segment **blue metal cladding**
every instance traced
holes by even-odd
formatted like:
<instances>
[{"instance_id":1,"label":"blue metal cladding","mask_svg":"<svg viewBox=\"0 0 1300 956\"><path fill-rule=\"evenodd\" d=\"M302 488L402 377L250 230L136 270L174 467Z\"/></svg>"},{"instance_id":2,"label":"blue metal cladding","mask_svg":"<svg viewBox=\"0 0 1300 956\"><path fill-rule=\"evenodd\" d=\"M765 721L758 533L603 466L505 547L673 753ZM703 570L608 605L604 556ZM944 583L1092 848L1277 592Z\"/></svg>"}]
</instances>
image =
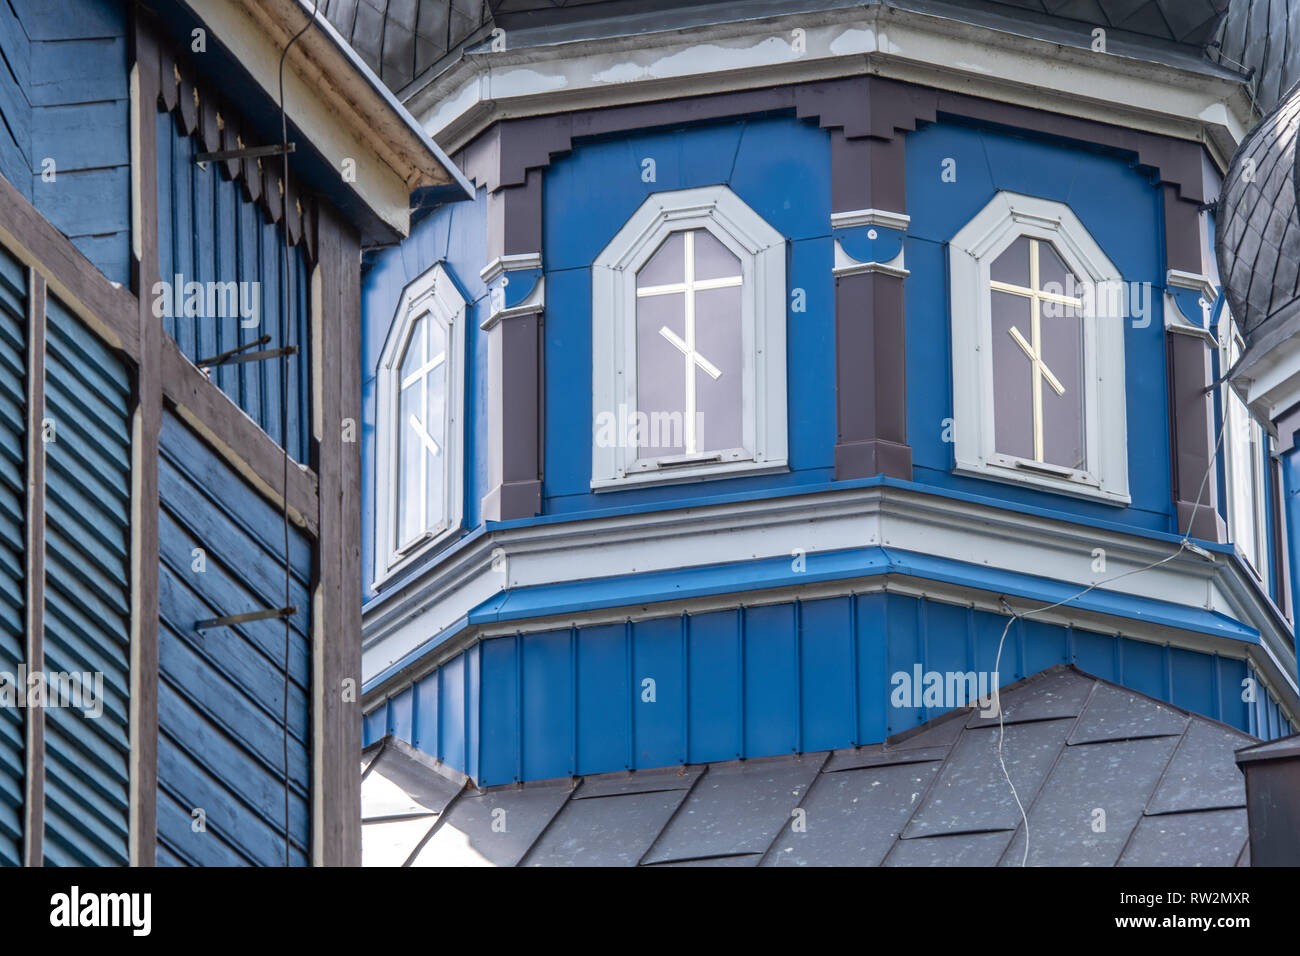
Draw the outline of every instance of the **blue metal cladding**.
<instances>
[{"instance_id":1,"label":"blue metal cladding","mask_svg":"<svg viewBox=\"0 0 1300 956\"><path fill-rule=\"evenodd\" d=\"M544 514L570 514L764 490L779 492L828 481L833 477L835 431L834 281L830 213L830 133L792 116L764 117L581 141L546 169L543 199L543 261L546 285ZM650 193L725 183L766 222L787 238L787 288L803 290L803 309L789 311L787 336L789 472L775 475L722 478L693 484L592 493L590 483L592 402L591 263ZM643 159L655 160L655 181L642 181Z\"/></svg>"},{"instance_id":2,"label":"blue metal cladding","mask_svg":"<svg viewBox=\"0 0 1300 956\"><path fill-rule=\"evenodd\" d=\"M158 826L157 862L161 865L283 865L285 809L284 626L278 619L195 632L196 621L284 606L284 535L281 513L244 484L236 473L177 419L165 415L160 442L159 484L160 492ZM289 654L288 751L290 858L294 866L310 863L310 808L311 542L298 528L290 526L292 620Z\"/></svg>"},{"instance_id":3,"label":"blue metal cladding","mask_svg":"<svg viewBox=\"0 0 1300 956\"><path fill-rule=\"evenodd\" d=\"M290 248L288 273L284 268L283 229L268 221L256 204L245 200L240 183L227 179L217 163L200 168L194 158L199 149L197 140L182 133L172 113L157 113L159 229L159 268L167 301L154 306L161 311L164 328L191 361L211 357L269 335L270 341L260 348L275 349L284 344L283 299L285 285L289 285L290 337L300 351L290 359L288 388L282 388L280 359L221 366L211 371L214 382L266 432L300 462L308 461L310 434L310 272L300 244ZM206 292L208 282L236 282L251 316L186 314L184 284L198 282ZM281 439L281 400L285 391L290 397L287 447Z\"/></svg>"},{"instance_id":4,"label":"blue metal cladding","mask_svg":"<svg viewBox=\"0 0 1300 956\"><path fill-rule=\"evenodd\" d=\"M397 247L369 252L364 263L361 289L363 402L362 467L367 478L362 487L362 563L367 594L373 594L375 484L381 479L375 460L375 433L378 364L389 330L398 317L396 312L404 287L441 261L467 302L464 425L464 527L470 530L481 524L480 502L487 490L487 443L475 437L485 431L482 418L488 407L487 385L488 337L478 327L485 314L486 289L479 274L486 260L486 189L479 190L474 201L442 205L413 224L409 237Z\"/></svg>"},{"instance_id":5,"label":"blue metal cladding","mask_svg":"<svg viewBox=\"0 0 1300 956\"><path fill-rule=\"evenodd\" d=\"M62 0L58 4L34 0L13 0L0 8L0 172L111 280L126 283L130 260L129 103L125 4L117 0Z\"/></svg>"},{"instance_id":6,"label":"blue metal cladding","mask_svg":"<svg viewBox=\"0 0 1300 956\"><path fill-rule=\"evenodd\" d=\"M1281 736L1289 731L1275 701L1260 687L1254 707L1241 700L1246 662L1034 621L1016 621L1007 630L1004 616L920 598L878 593L778 604L484 639L365 717L364 736L369 743L390 732L487 785L581 774L816 751L879 742L940 715L946 707L893 706L894 674L992 672L1005 629L998 683L1001 687L1057 664L1074 664L1084 671L1262 736Z\"/></svg>"},{"instance_id":7,"label":"blue metal cladding","mask_svg":"<svg viewBox=\"0 0 1300 956\"><path fill-rule=\"evenodd\" d=\"M0 458L4 459L0 472L0 673L16 676L25 658L25 575L26 361L27 292L24 267L5 252L0 250ZM0 707L0 865L18 865L22 862L25 762L25 711L14 707Z\"/></svg>"},{"instance_id":8,"label":"blue metal cladding","mask_svg":"<svg viewBox=\"0 0 1300 956\"><path fill-rule=\"evenodd\" d=\"M907 211L911 218L905 245L906 264L911 274L906 286L908 440L913 449L914 481L1018 504L1055 509L1066 520L1111 522L1164 532L1177 531L1172 503L1165 348L1161 293L1164 283L1162 196L1149 173L1135 167L1135 157L955 122L941 121L907 134ZM1131 505L1120 507L952 473L955 464L953 445L944 438L944 421L952 416L950 298L947 276L948 241L1002 189L1068 204L1128 283L1148 283L1152 291L1146 323L1125 321L1127 446L1139 454L1129 468ZM956 163L956 182L941 179L945 163Z\"/></svg>"},{"instance_id":9,"label":"blue metal cladding","mask_svg":"<svg viewBox=\"0 0 1300 956\"><path fill-rule=\"evenodd\" d=\"M53 440L46 441L46 552L45 671L102 675L102 714L73 707L46 708L45 863L56 865L124 865L128 858L130 637L131 384L125 364L53 298L47 307L46 418L54 423Z\"/></svg>"}]
</instances>

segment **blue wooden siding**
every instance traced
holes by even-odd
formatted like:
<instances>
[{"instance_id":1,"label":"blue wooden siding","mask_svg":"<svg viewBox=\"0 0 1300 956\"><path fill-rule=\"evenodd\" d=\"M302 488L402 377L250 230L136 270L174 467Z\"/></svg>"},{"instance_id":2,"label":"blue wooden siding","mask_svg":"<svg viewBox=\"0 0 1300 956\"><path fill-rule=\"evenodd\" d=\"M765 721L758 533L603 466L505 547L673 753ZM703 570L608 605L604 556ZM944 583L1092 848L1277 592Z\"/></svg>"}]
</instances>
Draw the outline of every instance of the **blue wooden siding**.
<instances>
[{"instance_id":1,"label":"blue wooden siding","mask_svg":"<svg viewBox=\"0 0 1300 956\"><path fill-rule=\"evenodd\" d=\"M24 267L5 252L0 252L0 458L4 461L0 471L0 671L15 681L20 666L25 660L25 576L26 360L27 293ZM11 707L0 707L0 866L21 864L22 850L25 762L25 711Z\"/></svg>"},{"instance_id":2,"label":"blue wooden siding","mask_svg":"<svg viewBox=\"0 0 1300 956\"><path fill-rule=\"evenodd\" d=\"M1006 617L919 598L875 593L485 639L365 716L366 743L391 732L486 785L570 775L806 752L878 742L938 716L945 708L891 706L894 673L992 671ZM1253 708L1241 700L1247 665L1242 661L1035 621L1013 623L1002 651L1000 686L1059 664L1074 664L1084 671L1262 736L1275 737L1290 732L1276 704L1261 688ZM649 702L647 680L654 680L654 700Z\"/></svg>"},{"instance_id":3,"label":"blue wooden siding","mask_svg":"<svg viewBox=\"0 0 1300 956\"><path fill-rule=\"evenodd\" d=\"M1116 522L1159 531L1176 531L1172 502L1162 300L1164 273L1161 193L1148 172L1136 167L1131 157L954 122L937 122L907 135L907 212L912 216L904 251L911 277L906 281L908 428L916 481L1006 501L1054 509L1071 520ZM1121 507L1081 500L1003 483L952 474L955 463L952 443L944 441L944 421L953 415L947 242L1002 189L1067 203L1127 281L1151 283L1150 323L1144 328L1125 323L1127 428L1131 506ZM945 160L956 161L956 182L943 182L941 174Z\"/></svg>"},{"instance_id":4,"label":"blue wooden siding","mask_svg":"<svg viewBox=\"0 0 1300 956\"><path fill-rule=\"evenodd\" d=\"M127 863L129 782L130 606L129 533L131 481L131 385L125 364L53 298L47 308L46 417L54 426L54 440L46 442L46 568L45 667L47 671L103 674L102 715L90 716L76 708L50 708L46 710L45 861L57 865L102 865Z\"/></svg>"},{"instance_id":5,"label":"blue wooden siding","mask_svg":"<svg viewBox=\"0 0 1300 956\"><path fill-rule=\"evenodd\" d=\"M157 859L160 865L284 865L284 627L277 619L196 633L197 620L284 606L284 542L281 514L247 487L232 469L174 417L166 416L161 434L160 491L158 840ZM310 589L312 570L310 540L291 527L292 603L296 606L289 657L289 759L291 860L305 866L310 854ZM195 832L196 810L202 810L206 832ZM196 549L202 549L205 570L196 570Z\"/></svg>"},{"instance_id":6,"label":"blue wooden siding","mask_svg":"<svg viewBox=\"0 0 1300 956\"><path fill-rule=\"evenodd\" d=\"M227 178L216 163L200 168L193 158L199 150L197 139L183 135L173 114L158 112L159 274L165 283L214 282L257 283L259 306L256 324L245 328L239 316L172 315L173 309L163 308L163 327L191 360L205 359L270 335L272 340L260 348L273 349L284 344L285 330L282 316L284 285L289 285L291 339L300 351L290 359L287 390L281 383L281 359L222 366L212 370L212 380L281 445L281 400L286 390L290 401L287 448L297 461L308 461L310 433L310 272L300 243L290 249L288 273L284 268L283 229L267 220L256 204L245 200L240 184Z\"/></svg>"},{"instance_id":7,"label":"blue wooden siding","mask_svg":"<svg viewBox=\"0 0 1300 956\"><path fill-rule=\"evenodd\" d=\"M481 497L487 493L487 443L477 439L486 433L487 385L487 337L478 327L485 315L487 291L478 274L486 263L486 191L480 188L474 201L443 205L414 223L409 237L398 246L368 254L362 270L362 396L363 408L362 451L363 483L362 560L365 594L373 594L375 485L380 480L391 480L391 476L378 473L375 457L376 388L379 359L405 286L441 261L467 302L464 427L464 526L468 531L481 523Z\"/></svg>"},{"instance_id":8,"label":"blue wooden siding","mask_svg":"<svg viewBox=\"0 0 1300 956\"><path fill-rule=\"evenodd\" d=\"M34 0L16 0L0 5L0 165L0 174L10 181L110 279L125 284L129 278L130 245L129 102L125 5L118 0L62 0L58 4ZM54 160L54 181L43 178L47 160Z\"/></svg>"}]
</instances>

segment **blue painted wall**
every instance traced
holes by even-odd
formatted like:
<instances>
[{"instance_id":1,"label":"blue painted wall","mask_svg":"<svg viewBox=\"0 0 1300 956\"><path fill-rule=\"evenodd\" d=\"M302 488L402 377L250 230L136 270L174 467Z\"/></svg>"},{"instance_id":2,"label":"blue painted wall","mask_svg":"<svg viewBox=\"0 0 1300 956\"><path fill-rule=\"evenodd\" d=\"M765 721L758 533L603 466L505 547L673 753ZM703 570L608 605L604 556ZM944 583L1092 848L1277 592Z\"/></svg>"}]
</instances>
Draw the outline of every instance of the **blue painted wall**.
<instances>
[{"instance_id":1,"label":"blue painted wall","mask_svg":"<svg viewBox=\"0 0 1300 956\"><path fill-rule=\"evenodd\" d=\"M1162 299L1164 274L1162 195L1150 176L1126 157L954 122L937 122L907 135L907 203L911 221L905 245L906 264L912 275L906 282L908 427L916 481L1020 504L1051 508L1076 521L1099 520L1176 533L1172 496ZM943 421L953 415L947 242L1002 189L1067 203L1128 282L1149 282L1153 288L1149 326L1140 329L1125 323L1127 426L1131 507L1119 507L951 473L955 463L952 444L943 440ZM940 176L944 159L956 160L956 182L944 183Z\"/></svg>"},{"instance_id":2,"label":"blue painted wall","mask_svg":"<svg viewBox=\"0 0 1300 956\"><path fill-rule=\"evenodd\" d=\"M158 816L158 865L284 865L285 749L283 675L285 667L284 626L272 620L200 632L193 630L197 620L284 606L284 538L280 512L244 486L238 475L174 417L166 416L160 440L160 566ZM310 702L311 648L310 590L312 574L310 540L298 529L290 527L291 602L296 608L289 651L288 754L290 805L291 860L296 866L309 863L311 746ZM206 832L194 832L195 809L203 810ZM196 549L202 549L205 570L196 570Z\"/></svg>"},{"instance_id":3,"label":"blue painted wall","mask_svg":"<svg viewBox=\"0 0 1300 956\"><path fill-rule=\"evenodd\" d=\"M0 171L109 278L123 284L128 282L130 258L129 101L125 5L119 0L13 0L0 6ZM46 160L54 160L54 181L45 180Z\"/></svg>"},{"instance_id":4,"label":"blue painted wall","mask_svg":"<svg viewBox=\"0 0 1300 956\"><path fill-rule=\"evenodd\" d=\"M46 418L54 423L54 440L46 440L46 516L45 668L51 672L103 673L102 716L88 716L80 709L52 707L45 711L45 861L47 865L116 865L128 862L130 615L131 382L125 364L56 300L50 298L47 311Z\"/></svg>"},{"instance_id":5,"label":"blue painted wall","mask_svg":"<svg viewBox=\"0 0 1300 956\"><path fill-rule=\"evenodd\" d=\"M833 253L830 236L830 133L791 117L749 119L582 142L548 168L544 181L544 264L546 280L546 353L544 514L569 514L760 489L784 489L831 479L835 438L834 401L835 395ZM806 311L787 313L789 474L723 479L672 486L596 493L590 491L592 426L591 339L591 263L650 193L725 183L787 240L787 288L806 290ZM656 181L642 182L642 161L654 158Z\"/></svg>"},{"instance_id":6,"label":"blue painted wall","mask_svg":"<svg viewBox=\"0 0 1300 956\"><path fill-rule=\"evenodd\" d=\"M259 284L257 324L245 328L239 316L187 316L172 308L163 308L163 326L191 360L210 357L270 335L271 341L259 349L277 349L285 342L286 332L282 315L284 286L289 285L291 340L300 350L290 360L287 390L281 381L281 359L222 366L211 370L212 380L279 444L281 440L281 395L290 395L287 448L297 461L307 462L310 449L310 274L300 245L290 248L288 273L284 267L283 229L267 220L256 204L245 200L240 183L227 179L216 163L201 169L193 159L199 148L196 138L184 136L172 114L157 113L159 221L159 269L162 280L175 287L177 274L183 283L232 282Z\"/></svg>"},{"instance_id":7,"label":"blue painted wall","mask_svg":"<svg viewBox=\"0 0 1300 956\"><path fill-rule=\"evenodd\" d=\"M898 671L992 671L1006 617L915 597L875 594L790 603L487 639L473 646L366 716L363 731L367 744L390 732L485 784L823 750L878 742L933 718L945 709L890 706L891 676ZM1290 732L1275 703L1262 690L1253 708L1240 700L1246 662L1039 622L1019 621L1008 631L999 671L1002 685L1062 663L1267 738ZM646 678L655 680L655 701L645 701Z\"/></svg>"},{"instance_id":8,"label":"blue painted wall","mask_svg":"<svg viewBox=\"0 0 1300 956\"><path fill-rule=\"evenodd\" d=\"M481 523L481 498L487 491L487 442L480 440L486 430L487 388L487 336L479 330L479 322L486 318L487 292L478 275L486 262L486 191L480 188L474 201L444 205L417 221L407 239L397 247L368 254L362 276L363 460L363 584L365 594L373 594L375 484L383 478L376 469L375 454L376 389L379 360L405 286L441 261L467 302L464 438L464 529L472 529Z\"/></svg>"},{"instance_id":9,"label":"blue painted wall","mask_svg":"<svg viewBox=\"0 0 1300 956\"><path fill-rule=\"evenodd\" d=\"M16 682L20 666L25 660L25 599L26 393L26 275L21 263L0 251L0 462L0 606L0 672ZM22 850L25 765L25 711L12 707L0 707L0 866L21 864Z\"/></svg>"}]
</instances>

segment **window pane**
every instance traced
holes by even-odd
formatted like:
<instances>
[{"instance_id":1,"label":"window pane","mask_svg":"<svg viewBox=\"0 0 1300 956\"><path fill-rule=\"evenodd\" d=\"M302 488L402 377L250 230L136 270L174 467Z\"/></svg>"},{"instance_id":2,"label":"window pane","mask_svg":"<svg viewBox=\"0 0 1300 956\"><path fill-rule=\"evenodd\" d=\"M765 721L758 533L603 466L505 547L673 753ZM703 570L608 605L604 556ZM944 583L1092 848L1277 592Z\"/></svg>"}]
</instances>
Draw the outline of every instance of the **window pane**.
<instances>
[{"instance_id":1,"label":"window pane","mask_svg":"<svg viewBox=\"0 0 1300 956\"><path fill-rule=\"evenodd\" d=\"M424 402L424 382L417 381L399 392L397 430L399 450L399 469L397 493L397 541L399 547L408 543L422 531L419 501L422 443L411 425L412 416L419 418Z\"/></svg>"},{"instance_id":2,"label":"window pane","mask_svg":"<svg viewBox=\"0 0 1300 956\"><path fill-rule=\"evenodd\" d=\"M995 450L1003 454L1029 459L1034 459L1034 436L1030 361L1010 330L1014 327L1028 343L1032 337L1030 299L1012 294L992 291L992 348L995 438Z\"/></svg>"},{"instance_id":3,"label":"window pane","mask_svg":"<svg viewBox=\"0 0 1300 956\"><path fill-rule=\"evenodd\" d=\"M677 341L685 342L685 324L684 293L640 297L637 302L637 409L628 410L629 420L638 410L643 416L644 432L638 436L640 448L638 457L650 459L684 453L685 355L661 330L667 329ZM615 411L617 420L624 418Z\"/></svg>"},{"instance_id":4,"label":"window pane","mask_svg":"<svg viewBox=\"0 0 1300 956\"><path fill-rule=\"evenodd\" d=\"M1022 236L1014 241L1012 245L994 260L990 268L991 280L1012 284L1023 287L1028 287L1030 274L1029 267L1029 239Z\"/></svg>"},{"instance_id":5,"label":"window pane","mask_svg":"<svg viewBox=\"0 0 1300 956\"><path fill-rule=\"evenodd\" d=\"M743 446L743 384L741 308L741 288L737 286L697 292L696 297L696 347L702 357L721 373L716 380L703 367L695 368L697 396L697 448L702 451L734 449Z\"/></svg>"},{"instance_id":6,"label":"window pane","mask_svg":"<svg viewBox=\"0 0 1300 956\"><path fill-rule=\"evenodd\" d=\"M693 236L695 251L695 276L698 281L741 276L741 261L729 249L708 231L702 229L694 231Z\"/></svg>"},{"instance_id":7,"label":"window pane","mask_svg":"<svg viewBox=\"0 0 1300 956\"><path fill-rule=\"evenodd\" d=\"M677 232L671 234L660 246L653 256L638 272L637 283L638 288L684 282L684 233Z\"/></svg>"},{"instance_id":8,"label":"window pane","mask_svg":"<svg viewBox=\"0 0 1300 956\"><path fill-rule=\"evenodd\" d=\"M1058 295L1079 296L1080 292L1078 278L1074 277L1051 243L1043 241L1036 241L1039 257L1039 289Z\"/></svg>"},{"instance_id":9,"label":"window pane","mask_svg":"<svg viewBox=\"0 0 1300 956\"><path fill-rule=\"evenodd\" d=\"M1059 395L1045 375L1042 385L1044 462L1080 470L1085 466L1083 378L1083 320L1071 310L1053 309L1044 304L1040 330L1044 363L1065 391Z\"/></svg>"},{"instance_id":10,"label":"window pane","mask_svg":"<svg viewBox=\"0 0 1300 956\"><path fill-rule=\"evenodd\" d=\"M425 429L436 444L438 451L427 448L426 515L425 530L435 529L445 518L444 498L446 433L445 411L446 403L447 339L445 328L438 321L428 320L427 343L428 362L432 367L427 373L425 384L426 412L424 417Z\"/></svg>"}]
</instances>

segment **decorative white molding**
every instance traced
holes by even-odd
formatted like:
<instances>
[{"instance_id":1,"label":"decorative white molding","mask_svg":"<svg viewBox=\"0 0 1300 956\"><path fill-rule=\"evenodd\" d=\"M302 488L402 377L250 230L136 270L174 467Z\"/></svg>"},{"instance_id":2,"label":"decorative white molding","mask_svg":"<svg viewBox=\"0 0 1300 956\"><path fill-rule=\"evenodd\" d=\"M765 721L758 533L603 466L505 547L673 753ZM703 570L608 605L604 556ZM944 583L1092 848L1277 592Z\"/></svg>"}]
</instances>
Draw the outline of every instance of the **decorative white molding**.
<instances>
[{"instance_id":1,"label":"decorative white molding","mask_svg":"<svg viewBox=\"0 0 1300 956\"><path fill-rule=\"evenodd\" d=\"M904 266L904 252L901 247L896 256L888 262L860 262L854 259L843 250L840 240L834 239L834 262L832 273L835 277L840 277L868 273L879 273L905 279L910 273Z\"/></svg>"},{"instance_id":2,"label":"decorative white molding","mask_svg":"<svg viewBox=\"0 0 1300 956\"><path fill-rule=\"evenodd\" d=\"M867 209L831 213L831 225L832 229L874 225L898 230L906 231L910 224L910 215L871 208Z\"/></svg>"},{"instance_id":3,"label":"decorative white molding","mask_svg":"<svg viewBox=\"0 0 1300 956\"><path fill-rule=\"evenodd\" d=\"M1238 79L1214 74L1214 67L1186 68L1128 56L1091 52L1086 30L1077 47L1027 36L1024 32L965 22L946 16L882 4L823 11L802 11L698 27L560 42L542 35L530 46L527 32L512 32L511 48L500 52L466 50L452 67L411 95L407 105L445 150L457 150L499 119L820 80L866 73L1111 124L1121 112L1126 126L1207 143L1221 170L1254 121L1252 107ZM802 32L805 50L796 54L789 40L795 27Z\"/></svg>"},{"instance_id":4,"label":"decorative white molding","mask_svg":"<svg viewBox=\"0 0 1300 956\"><path fill-rule=\"evenodd\" d=\"M1084 315L1084 426L1086 467L1076 471L1019 459L998 452L994 440L990 276L990 263L1021 235L1051 242L1078 277L1099 287L1122 280L1120 274L1068 205L1002 190L952 239L949 250L956 470L984 478L1034 486L1064 494L1122 505L1130 503L1127 456L1124 318Z\"/></svg>"},{"instance_id":5,"label":"decorative white molding","mask_svg":"<svg viewBox=\"0 0 1300 956\"><path fill-rule=\"evenodd\" d=\"M725 185L654 193L646 199L595 260L592 269L592 490L602 490L640 485L669 484L706 477L783 471L787 469L786 354L786 255L784 238ZM596 416L638 409L636 337L636 274L672 232L704 228L740 260L742 279L743 435L743 447L718 452L717 460L696 464L638 459L637 450L621 440L606 444L596 442Z\"/></svg>"},{"instance_id":6,"label":"decorative white molding","mask_svg":"<svg viewBox=\"0 0 1300 956\"><path fill-rule=\"evenodd\" d=\"M374 585L378 586L460 531L463 513L464 396L466 304L444 266L440 262L405 286L380 357L377 380L375 480ZM425 317L440 324L446 331L447 348L446 373L443 519L413 543L401 548L397 536L398 431L400 426L396 409L400 360L416 321Z\"/></svg>"},{"instance_id":7,"label":"decorative white molding","mask_svg":"<svg viewBox=\"0 0 1300 956\"><path fill-rule=\"evenodd\" d=\"M501 256L495 258L480 270L481 281L486 285L490 284L497 278L507 272L542 268L542 257L540 253L526 253Z\"/></svg>"}]
</instances>

